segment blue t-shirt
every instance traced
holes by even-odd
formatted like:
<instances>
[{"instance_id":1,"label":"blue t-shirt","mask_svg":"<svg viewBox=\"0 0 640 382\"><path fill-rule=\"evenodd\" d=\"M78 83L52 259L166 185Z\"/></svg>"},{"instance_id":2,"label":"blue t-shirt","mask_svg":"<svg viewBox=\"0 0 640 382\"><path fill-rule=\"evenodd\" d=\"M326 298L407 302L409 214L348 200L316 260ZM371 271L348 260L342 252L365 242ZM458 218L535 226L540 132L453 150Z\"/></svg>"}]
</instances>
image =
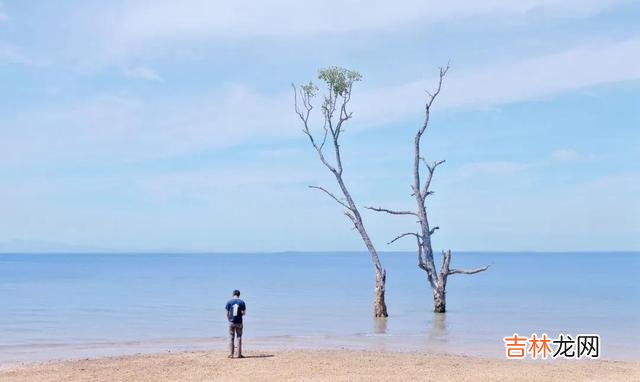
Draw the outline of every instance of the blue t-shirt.
<instances>
[{"instance_id":1,"label":"blue t-shirt","mask_svg":"<svg viewBox=\"0 0 640 382\"><path fill-rule=\"evenodd\" d=\"M243 300L234 298L234 299L229 300L226 304L225 308L228 313L229 322L237 324L242 324L243 320L242 316L246 308L245 302Z\"/></svg>"}]
</instances>

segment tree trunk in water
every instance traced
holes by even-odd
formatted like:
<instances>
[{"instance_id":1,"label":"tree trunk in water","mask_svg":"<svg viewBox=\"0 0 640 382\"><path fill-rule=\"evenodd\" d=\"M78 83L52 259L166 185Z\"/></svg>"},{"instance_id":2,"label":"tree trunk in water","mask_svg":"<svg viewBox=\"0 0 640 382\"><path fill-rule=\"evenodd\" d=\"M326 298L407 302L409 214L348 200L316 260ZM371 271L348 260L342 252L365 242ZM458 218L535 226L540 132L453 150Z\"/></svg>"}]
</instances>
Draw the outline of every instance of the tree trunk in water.
<instances>
[{"instance_id":1,"label":"tree trunk in water","mask_svg":"<svg viewBox=\"0 0 640 382\"><path fill-rule=\"evenodd\" d=\"M434 302L434 312L439 313L444 313L446 310L446 295L444 286L438 285L434 291L433 290Z\"/></svg>"},{"instance_id":2,"label":"tree trunk in water","mask_svg":"<svg viewBox=\"0 0 640 382\"><path fill-rule=\"evenodd\" d=\"M344 214L349 218L360 235L371 257L376 277L374 293L374 314L376 318L388 316L385 300L385 291L386 273L380 262L377 252L366 231L362 217L343 179L343 168L339 140L342 130L342 125L351 118L352 113L347 111L347 105L351 98L352 85L362 77L359 73L342 68L334 67L322 70L319 76L328 86L329 94L324 96L324 103L321 110L324 118L324 135L321 141L316 141L309 127L309 118L313 107L311 101L314 97L318 88L311 83L302 86L298 90L294 84L294 103L295 111L304 125L303 132L307 135L321 162L335 177L344 198L340 198L324 188L317 186L309 186L324 192L345 209ZM330 163L325 156L323 150L328 135L330 135L335 156L335 164ZM302 99L303 107L298 106L298 94ZM333 114L337 111L338 115Z\"/></svg>"},{"instance_id":3,"label":"tree trunk in water","mask_svg":"<svg viewBox=\"0 0 640 382\"><path fill-rule=\"evenodd\" d=\"M376 280L374 294L374 316L378 318L379 317L388 317L387 308L385 301L385 293L386 273L383 269L382 272L376 272Z\"/></svg>"}]
</instances>

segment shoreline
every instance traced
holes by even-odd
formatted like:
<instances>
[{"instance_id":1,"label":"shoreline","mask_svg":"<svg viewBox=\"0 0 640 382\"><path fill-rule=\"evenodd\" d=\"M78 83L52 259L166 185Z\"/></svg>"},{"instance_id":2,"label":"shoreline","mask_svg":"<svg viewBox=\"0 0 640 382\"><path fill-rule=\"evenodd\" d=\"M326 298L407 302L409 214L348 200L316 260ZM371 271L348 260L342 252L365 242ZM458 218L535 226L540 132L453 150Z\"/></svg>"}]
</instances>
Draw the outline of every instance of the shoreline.
<instances>
[{"instance_id":1,"label":"shoreline","mask_svg":"<svg viewBox=\"0 0 640 382\"><path fill-rule=\"evenodd\" d=\"M559 379L574 380L640 380L640 361L591 360L511 360L441 353L356 350L334 350L250 350L245 353L246 359L226 359L226 352L217 350L168 352L31 363L0 369L0 381L85 381L149 381L160 380L173 381L228 380L231 374L235 380L245 381L260 380L378 380L437 379L442 381L457 380L543 380Z\"/></svg>"},{"instance_id":2,"label":"shoreline","mask_svg":"<svg viewBox=\"0 0 640 382\"><path fill-rule=\"evenodd\" d=\"M367 352L437 354L498 360L505 360L503 342L496 343L489 347L471 343L461 345L437 338L431 338L425 342L425 335L352 334L348 335L285 336L269 336L247 337L244 344L248 350L285 352L290 351L363 351ZM129 340L109 342L105 341L90 343L64 343L9 345L0 345L0 370L22 365L115 357L140 356L155 354L190 352L214 352L227 348L228 339L224 337L211 337L207 338L172 338L141 340ZM604 361L639 363L640 357L632 352L613 352L605 351L598 359Z\"/></svg>"}]
</instances>

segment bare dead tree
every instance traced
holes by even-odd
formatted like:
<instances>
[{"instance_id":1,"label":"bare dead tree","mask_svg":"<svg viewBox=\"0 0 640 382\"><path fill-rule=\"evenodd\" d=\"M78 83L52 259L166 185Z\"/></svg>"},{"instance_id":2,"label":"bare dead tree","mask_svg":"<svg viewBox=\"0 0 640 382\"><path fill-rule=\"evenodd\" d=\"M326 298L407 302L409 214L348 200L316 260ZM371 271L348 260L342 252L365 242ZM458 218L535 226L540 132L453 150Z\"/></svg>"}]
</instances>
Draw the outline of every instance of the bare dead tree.
<instances>
[{"instance_id":1,"label":"bare dead tree","mask_svg":"<svg viewBox=\"0 0 640 382\"><path fill-rule=\"evenodd\" d=\"M371 257L375 272L374 307L374 317L388 317L385 299L386 272L381 263L377 252L365 228L362 217L343 179L343 166L340 148L340 136L344 129L343 124L352 118L352 112L348 111L348 105L351 98L353 84L363 78L358 72L336 67L331 67L320 71L318 78L325 83L327 89L321 109L323 120L321 139L316 139L311 131L309 118L314 108L312 102L319 90L312 82L296 87L293 83L295 112L299 117L303 126L302 132L308 136L311 144L316 151L322 164L333 174L339 187L342 198L323 187L315 186L309 187L322 191L345 209L344 213L350 220L360 235ZM335 159L331 162L325 155L325 147L327 143L331 146Z\"/></svg>"},{"instance_id":2,"label":"bare dead tree","mask_svg":"<svg viewBox=\"0 0 640 382\"><path fill-rule=\"evenodd\" d=\"M434 193L430 188L434 173L437 167L445 163L445 160L440 160L429 163L421 153L420 145L424 134L428 126L432 107L442 88L443 80L450 68L448 64L445 68L440 67L439 80L434 92L427 92L428 97L425 103L425 115L423 124L418 130L414 139L414 160L412 169L414 182L411 186L417 207L416 211L399 211L376 207L365 207L374 211L397 215L407 215L417 217L419 227L416 233L408 232L399 235L389 242L389 244L406 237L415 237L417 244L418 267L426 272L428 281L433 291L434 307L435 312L442 313L446 312L446 285L448 276L456 274L473 274L488 270L488 266L467 270L450 268L452 254L451 250L443 251L440 269L439 273L435 265L431 237L440 227L436 226L430 227L426 206L427 198ZM425 173L424 181L421 173Z\"/></svg>"}]
</instances>

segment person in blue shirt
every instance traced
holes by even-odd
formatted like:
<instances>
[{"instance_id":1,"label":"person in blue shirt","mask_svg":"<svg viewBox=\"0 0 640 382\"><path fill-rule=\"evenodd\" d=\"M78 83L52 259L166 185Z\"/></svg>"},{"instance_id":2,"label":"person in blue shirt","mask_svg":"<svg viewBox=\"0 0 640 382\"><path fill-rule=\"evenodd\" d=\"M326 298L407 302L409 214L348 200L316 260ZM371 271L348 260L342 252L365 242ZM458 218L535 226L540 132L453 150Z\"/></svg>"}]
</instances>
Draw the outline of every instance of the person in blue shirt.
<instances>
[{"instance_id":1,"label":"person in blue shirt","mask_svg":"<svg viewBox=\"0 0 640 382\"><path fill-rule=\"evenodd\" d=\"M225 307L226 311L226 316L229 322L230 348L230 352L229 359L234 357L235 344L234 343L237 336L238 348L238 358L244 358L242 354L242 344L243 322L243 317L246 311L246 305L244 301L240 299L240 290L234 290L232 299L227 302Z\"/></svg>"}]
</instances>

